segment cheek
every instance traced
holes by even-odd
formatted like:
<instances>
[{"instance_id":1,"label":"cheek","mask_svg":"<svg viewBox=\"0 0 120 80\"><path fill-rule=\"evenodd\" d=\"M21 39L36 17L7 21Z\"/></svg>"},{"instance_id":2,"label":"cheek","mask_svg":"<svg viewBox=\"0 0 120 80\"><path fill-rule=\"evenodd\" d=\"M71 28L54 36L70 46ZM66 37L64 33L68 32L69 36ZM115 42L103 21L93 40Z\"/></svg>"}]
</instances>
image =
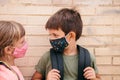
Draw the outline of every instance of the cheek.
<instances>
[{"instance_id":1,"label":"cheek","mask_svg":"<svg viewBox=\"0 0 120 80\"><path fill-rule=\"evenodd\" d=\"M15 50L15 49L14 47L11 51L11 54L13 54Z\"/></svg>"}]
</instances>

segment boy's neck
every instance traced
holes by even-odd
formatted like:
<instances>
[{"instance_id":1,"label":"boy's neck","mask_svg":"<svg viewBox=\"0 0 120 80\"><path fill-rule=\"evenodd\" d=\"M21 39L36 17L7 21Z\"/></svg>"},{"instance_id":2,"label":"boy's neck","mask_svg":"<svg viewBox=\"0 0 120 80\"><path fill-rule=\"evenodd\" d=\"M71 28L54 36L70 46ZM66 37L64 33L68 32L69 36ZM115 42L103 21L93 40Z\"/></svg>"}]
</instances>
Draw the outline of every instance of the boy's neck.
<instances>
[{"instance_id":1,"label":"boy's neck","mask_svg":"<svg viewBox=\"0 0 120 80\"><path fill-rule=\"evenodd\" d=\"M77 48L76 44L71 44L73 45L69 45L64 51L64 55L76 55L77 53Z\"/></svg>"}]
</instances>

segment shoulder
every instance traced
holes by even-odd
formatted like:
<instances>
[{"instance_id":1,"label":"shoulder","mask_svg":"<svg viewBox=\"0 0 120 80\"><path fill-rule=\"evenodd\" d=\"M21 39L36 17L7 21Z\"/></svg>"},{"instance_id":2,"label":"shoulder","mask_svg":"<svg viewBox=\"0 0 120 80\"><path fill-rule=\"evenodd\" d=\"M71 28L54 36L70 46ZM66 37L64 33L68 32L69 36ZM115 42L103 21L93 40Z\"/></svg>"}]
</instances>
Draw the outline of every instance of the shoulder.
<instances>
[{"instance_id":1,"label":"shoulder","mask_svg":"<svg viewBox=\"0 0 120 80\"><path fill-rule=\"evenodd\" d=\"M91 60L92 61L96 60L95 59L95 57L93 53L90 53L90 51L88 49L81 46L80 47L82 51L82 52L87 53L89 53Z\"/></svg>"},{"instance_id":2,"label":"shoulder","mask_svg":"<svg viewBox=\"0 0 120 80\"><path fill-rule=\"evenodd\" d=\"M4 66L2 65L0 65L0 80L9 80L11 76L12 78L13 76L13 75L11 71ZM7 74L8 77L6 77Z\"/></svg>"},{"instance_id":3,"label":"shoulder","mask_svg":"<svg viewBox=\"0 0 120 80\"><path fill-rule=\"evenodd\" d=\"M42 56L41 59L48 59L50 56L50 51L45 52Z\"/></svg>"},{"instance_id":4,"label":"shoulder","mask_svg":"<svg viewBox=\"0 0 120 80\"><path fill-rule=\"evenodd\" d=\"M48 51L44 53L40 58L38 64L45 64L49 61L47 60L50 60L50 51Z\"/></svg>"}]
</instances>

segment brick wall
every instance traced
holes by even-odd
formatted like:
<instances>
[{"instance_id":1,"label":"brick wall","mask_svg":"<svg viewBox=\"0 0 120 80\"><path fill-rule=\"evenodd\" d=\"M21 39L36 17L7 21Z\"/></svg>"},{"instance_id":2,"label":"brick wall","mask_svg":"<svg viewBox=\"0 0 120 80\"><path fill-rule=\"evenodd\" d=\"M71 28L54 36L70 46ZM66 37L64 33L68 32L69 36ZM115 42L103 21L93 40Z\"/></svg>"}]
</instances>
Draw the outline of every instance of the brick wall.
<instances>
[{"instance_id":1,"label":"brick wall","mask_svg":"<svg viewBox=\"0 0 120 80\"><path fill-rule=\"evenodd\" d=\"M94 53L96 57L97 63L99 69L99 73L101 74L103 80L120 80L120 0L0 0L0 20L14 20L19 22L23 24L26 30L27 34L26 38L29 44L29 48L25 57L20 59L16 59L16 64L20 69L25 77L26 80L30 80L31 77L34 71L34 67L37 63L40 57L48 50L49 50L50 46L47 36L48 34L44 28L44 26L48 18L54 13L60 9L64 7L69 7L67 8L75 7L81 13L83 22L84 24L83 34L81 38L79 39L77 43L89 49L91 53Z\"/></svg>"}]
</instances>

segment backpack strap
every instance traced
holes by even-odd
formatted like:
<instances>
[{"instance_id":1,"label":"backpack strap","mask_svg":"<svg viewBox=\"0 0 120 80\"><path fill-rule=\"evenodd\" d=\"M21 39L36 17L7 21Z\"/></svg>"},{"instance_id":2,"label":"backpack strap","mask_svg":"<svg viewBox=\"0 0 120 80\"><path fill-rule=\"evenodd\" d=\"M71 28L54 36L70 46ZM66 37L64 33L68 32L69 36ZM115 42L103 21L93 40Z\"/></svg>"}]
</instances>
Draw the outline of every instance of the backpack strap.
<instances>
[{"instance_id":1,"label":"backpack strap","mask_svg":"<svg viewBox=\"0 0 120 80\"><path fill-rule=\"evenodd\" d=\"M52 66L52 69L58 69L60 72L60 76L61 76L60 80L63 80L64 74L63 76L64 72L64 68L63 61L63 57L62 53L55 52L53 49L50 49L50 54Z\"/></svg>"},{"instance_id":2,"label":"backpack strap","mask_svg":"<svg viewBox=\"0 0 120 80\"><path fill-rule=\"evenodd\" d=\"M88 80L86 79L85 79L83 75L85 73L83 71L86 67L91 66L91 62L90 55L87 49L84 48L78 45L77 44L78 53L79 51L78 58L78 80Z\"/></svg>"},{"instance_id":3,"label":"backpack strap","mask_svg":"<svg viewBox=\"0 0 120 80\"><path fill-rule=\"evenodd\" d=\"M88 50L78 45L77 44L78 54L78 80L86 80L83 75L85 73L83 71L86 67L91 66L91 62L90 55ZM64 75L64 68L63 61L63 57L62 53L59 53L55 52L51 47L50 52L50 54L52 66L52 69L58 69L60 72L61 79L59 80L63 80L64 76L63 73Z\"/></svg>"}]
</instances>

